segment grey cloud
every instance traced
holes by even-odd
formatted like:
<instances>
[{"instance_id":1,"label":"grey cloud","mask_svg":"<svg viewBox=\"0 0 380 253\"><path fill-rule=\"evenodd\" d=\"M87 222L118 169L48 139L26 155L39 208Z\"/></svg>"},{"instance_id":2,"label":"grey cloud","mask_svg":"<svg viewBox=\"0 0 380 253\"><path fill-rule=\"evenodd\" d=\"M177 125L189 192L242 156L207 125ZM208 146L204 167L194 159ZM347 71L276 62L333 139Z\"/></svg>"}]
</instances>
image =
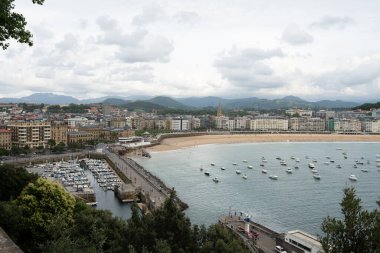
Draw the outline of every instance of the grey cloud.
<instances>
[{"instance_id":1,"label":"grey cloud","mask_svg":"<svg viewBox=\"0 0 380 253\"><path fill-rule=\"evenodd\" d=\"M81 30L85 30L88 26L88 20L86 19L81 19L78 21L79 27Z\"/></svg>"},{"instance_id":2,"label":"grey cloud","mask_svg":"<svg viewBox=\"0 0 380 253\"><path fill-rule=\"evenodd\" d=\"M94 73L92 71L94 68L91 66L83 64L77 64L73 69L73 73L77 75L88 76L94 76Z\"/></svg>"},{"instance_id":3,"label":"grey cloud","mask_svg":"<svg viewBox=\"0 0 380 253\"><path fill-rule=\"evenodd\" d=\"M141 26L158 21L168 19L168 18L163 8L162 8L158 5L154 4L143 8L143 9L142 13L134 17L132 22L136 25Z\"/></svg>"},{"instance_id":4,"label":"grey cloud","mask_svg":"<svg viewBox=\"0 0 380 253\"><path fill-rule=\"evenodd\" d=\"M154 77L153 70L152 66L146 65L142 65L140 66L130 66L122 68L114 69L112 72L113 79L115 79L123 81L138 81L146 83L152 82Z\"/></svg>"},{"instance_id":5,"label":"grey cloud","mask_svg":"<svg viewBox=\"0 0 380 253\"><path fill-rule=\"evenodd\" d=\"M131 35L125 34L124 35L121 31L117 30L106 32L105 31L104 36L99 37L98 41L102 43L111 45L128 46L136 46L142 42L147 34L149 32L143 29L139 29L130 34Z\"/></svg>"},{"instance_id":6,"label":"grey cloud","mask_svg":"<svg viewBox=\"0 0 380 253\"><path fill-rule=\"evenodd\" d=\"M50 30L46 28L43 24L38 25L40 26L34 26L32 29L33 34L34 34L37 39L45 40L50 39L54 36L54 33Z\"/></svg>"},{"instance_id":7,"label":"grey cloud","mask_svg":"<svg viewBox=\"0 0 380 253\"><path fill-rule=\"evenodd\" d=\"M55 74L54 68L46 67L48 68L42 68L35 73L35 76L39 78L47 79L51 79L55 78L56 75Z\"/></svg>"},{"instance_id":8,"label":"grey cloud","mask_svg":"<svg viewBox=\"0 0 380 253\"><path fill-rule=\"evenodd\" d=\"M283 85L283 83L275 74L273 70L266 62L266 61L276 57L283 57L283 52L279 49L265 50L254 48L248 48L243 50L233 49L226 54L222 54L216 60L214 64L223 77L236 86L256 89L265 88L275 88Z\"/></svg>"},{"instance_id":9,"label":"grey cloud","mask_svg":"<svg viewBox=\"0 0 380 253\"><path fill-rule=\"evenodd\" d=\"M361 85L371 85L375 81L380 78L380 58L372 61L363 63L359 65L352 68L342 69L326 72L317 77L315 84L318 86L333 89L340 89L346 87L353 87Z\"/></svg>"},{"instance_id":10,"label":"grey cloud","mask_svg":"<svg viewBox=\"0 0 380 253\"><path fill-rule=\"evenodd\" d=\"M312 28L328 29L332 28L343 29L350 25L354 23L354 21L351 17L343 16L345 17L329 16L325 16L316 22L314 22L309 26Z\"/></svg>"},{"instance_id":11,"label":"grey cloud","mask_svg":"<svg viewBox=\"0 0 380 253\"><path fill-rule=\"evenodd\" d=\"M311 43L313 42L313 37L309 34L306 32L301 30L297 25L293 24L287 26L285 30L283 31L282 36L282 40L292 45L301 45Z\"/></svg>"},{"instance_id":12,"label":"grey cloud","mask_svg":"<svg viewBox=\"0 0 380 253\"><path fill-rule=\"evenodd\" d=\"M65 34L64 39L60 42L55 45L56 48L63 52L68 51L74 51L78 46L78 41L77 36L76 36L72 34Z\"/></svg>"},{"instance_id":13,"label":"grey cloud","mask_svg":"<svg viewBox=\"0 0 380 253\"><path fill-rule=\"evenodd\" d=\"M180 23L190 24L194 24L200 21L200 17L196 12L184 11L180 11L182 12L178 12L173 16L174 20L178 21Z\"/></svg>"},{"instance_id":14,"label":"grey cloud","mask_svg":"<svg viewBox=\"0 0 380 253\"><path fill-rule=\"evenodd\" d=\"M140 42L138 46L129 46L121 47L119 51L116 54L117 57L123 61L128 63L143 62L168 62L170 53L175 49L168 39L162 36L153 36L149 35L144 37L144 40Z\"/></svg>"},{"instance_id":15,"label":"grey cloud","mask_svg":"<svg viewBox=\"0 0 380 253\"><path fill-rule=\"evenodd\" d=\"M98 25L102 31L108 31L113 30L117 28L118 24L117 20L113 19L108 16L101 16L96 19L97 26Z\"/></svg>"}]
</instances>

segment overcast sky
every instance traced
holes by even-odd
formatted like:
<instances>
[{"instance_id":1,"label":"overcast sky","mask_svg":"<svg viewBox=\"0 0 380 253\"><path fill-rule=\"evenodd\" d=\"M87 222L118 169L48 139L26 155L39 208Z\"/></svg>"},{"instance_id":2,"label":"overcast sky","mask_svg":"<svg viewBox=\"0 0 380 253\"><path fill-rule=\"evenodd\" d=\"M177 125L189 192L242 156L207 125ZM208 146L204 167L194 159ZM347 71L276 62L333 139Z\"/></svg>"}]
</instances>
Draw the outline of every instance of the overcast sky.
<instances>
[{"instance_id":1,"label":"overcast sky","mask_svg":"<svg viewBox=\"0 0 380 253\"><path fill-rule=\"evenodd\" d=\"M173 0L169 1L125 0L47 0L43 6L33 5L30 0L15 0L16 11L23 13L28 22L28 28L34 35L34 46L30 47L13 42L7 51L0 51L0 97L19 97L38 92L51 92L82 98L91 98L109 95L129 96L136 95L165 95L174 97L197 96L220 96L228 98L247 97L277 98L291 94L308 100L333 99L364 101L380 100L380 0L233 0Z\"/></svg>"}]
</instances>

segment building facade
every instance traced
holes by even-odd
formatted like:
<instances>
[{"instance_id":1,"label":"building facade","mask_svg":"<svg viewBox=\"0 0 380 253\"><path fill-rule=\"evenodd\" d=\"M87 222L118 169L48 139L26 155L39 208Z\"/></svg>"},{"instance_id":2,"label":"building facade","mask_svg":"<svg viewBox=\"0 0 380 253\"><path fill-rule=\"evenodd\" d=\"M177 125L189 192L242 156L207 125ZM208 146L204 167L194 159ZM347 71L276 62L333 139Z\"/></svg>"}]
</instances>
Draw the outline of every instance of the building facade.
<instances>
[{"instance_id":1,"label":"building facade","mask_svg":"<svg viewBox=\"0 0 380 253\"><path fill-rule=\"evenodd\" d=\"M53 139L54 140L56 144L63 142L66 146L67 144L67 139L68 125L64 122L52 122L51 125L51 139Z\"/></svg>"},{"instance_id":2,"label":"building facade","mask_svg":"<svg viewBox=\"0 0 380 253\"><path fill-rule=\"evenodd\" d=\"M10 150L12 147L12 131L4 129L0 129L0 147L1 149Z\"/></svg>"},{"instance_id":3,"label":"building facade","mask_svg":"<svg viewBox=\"0 0 380 253\"><path fill-rule=\"evenodd\" d=\"M257 119L250 120L250 130L257 131L284 131L288 130L288 121L287 119L277 118L255 118Z\"/></svg>"},{"instance_id":4,"label":"building facade","mask_svg":"<svg viewBox=\"0 0 380 253\"><path fill-rule=\"evenodd\" d=\"M50 122L18 122L14 123L11 123L6 126L12 131L12 146L18 147L22 148L27 146L30 148L36 148L40 146L47 148L47 143L51 138L51 126Z\"/></svg>"},{"instance_id":5,"label":"building facade","mask_svg":"<svg viewBox=\"0 0 380 253\"><path fill-rule=\"evenodd\" d=\"M326 127L326 124L324 119L318 118L307 118L303 117L301 118L291 118L289 121L289 129L293 131L311 131L320 132L325 131Z\"/></svg>"}]
</instances>

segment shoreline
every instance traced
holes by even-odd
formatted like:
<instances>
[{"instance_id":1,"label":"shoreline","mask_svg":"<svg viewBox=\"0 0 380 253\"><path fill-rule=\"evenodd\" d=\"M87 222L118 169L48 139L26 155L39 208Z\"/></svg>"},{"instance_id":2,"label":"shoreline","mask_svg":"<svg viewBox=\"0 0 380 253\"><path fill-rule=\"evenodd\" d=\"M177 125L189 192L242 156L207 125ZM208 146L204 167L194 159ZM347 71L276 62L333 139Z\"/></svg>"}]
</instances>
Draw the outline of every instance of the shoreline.
<instances>
[{"instance_id":1,"label":"shoreline","mask_svg":"<svg viewBox=\"0 0 380 253\"><path fill-rule=\"evenodd\" d=\"M227 144L250 143L273 142L380 142L380 135L360 135L338 134L227 134L223 135L204 135L183 137L167 138L163 139L160 144L147 148L147 152L151 153L167 151L173 151L173 150L189 148L202 145L217 144Z\"/></svg>"}]
</instances>

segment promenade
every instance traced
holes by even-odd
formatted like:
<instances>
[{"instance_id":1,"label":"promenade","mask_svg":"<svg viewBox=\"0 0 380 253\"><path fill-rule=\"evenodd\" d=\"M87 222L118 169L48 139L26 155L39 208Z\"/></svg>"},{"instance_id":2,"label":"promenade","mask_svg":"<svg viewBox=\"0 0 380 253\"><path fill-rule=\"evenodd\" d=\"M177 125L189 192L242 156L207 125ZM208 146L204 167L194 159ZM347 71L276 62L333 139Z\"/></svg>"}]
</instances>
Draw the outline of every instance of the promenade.
<instances>
[{"instance_id":1,"label":"promenade","mask_svg":"<svg viewBox=\"0 0 380 253\"><path fill-rule=\"evenodd\" d=\"M153 203L153 207L158 207L162 205L166 199L170 194L170 190L157 178L152 175L148 172L142 167L129 158L124 157L114 153L106 149L103 149L104 154L118 167L120 171L126 175L131 181L133 186L137 189L140 189L145 196L150 198L151 203Z\"/></svg>"}]
</instances>

